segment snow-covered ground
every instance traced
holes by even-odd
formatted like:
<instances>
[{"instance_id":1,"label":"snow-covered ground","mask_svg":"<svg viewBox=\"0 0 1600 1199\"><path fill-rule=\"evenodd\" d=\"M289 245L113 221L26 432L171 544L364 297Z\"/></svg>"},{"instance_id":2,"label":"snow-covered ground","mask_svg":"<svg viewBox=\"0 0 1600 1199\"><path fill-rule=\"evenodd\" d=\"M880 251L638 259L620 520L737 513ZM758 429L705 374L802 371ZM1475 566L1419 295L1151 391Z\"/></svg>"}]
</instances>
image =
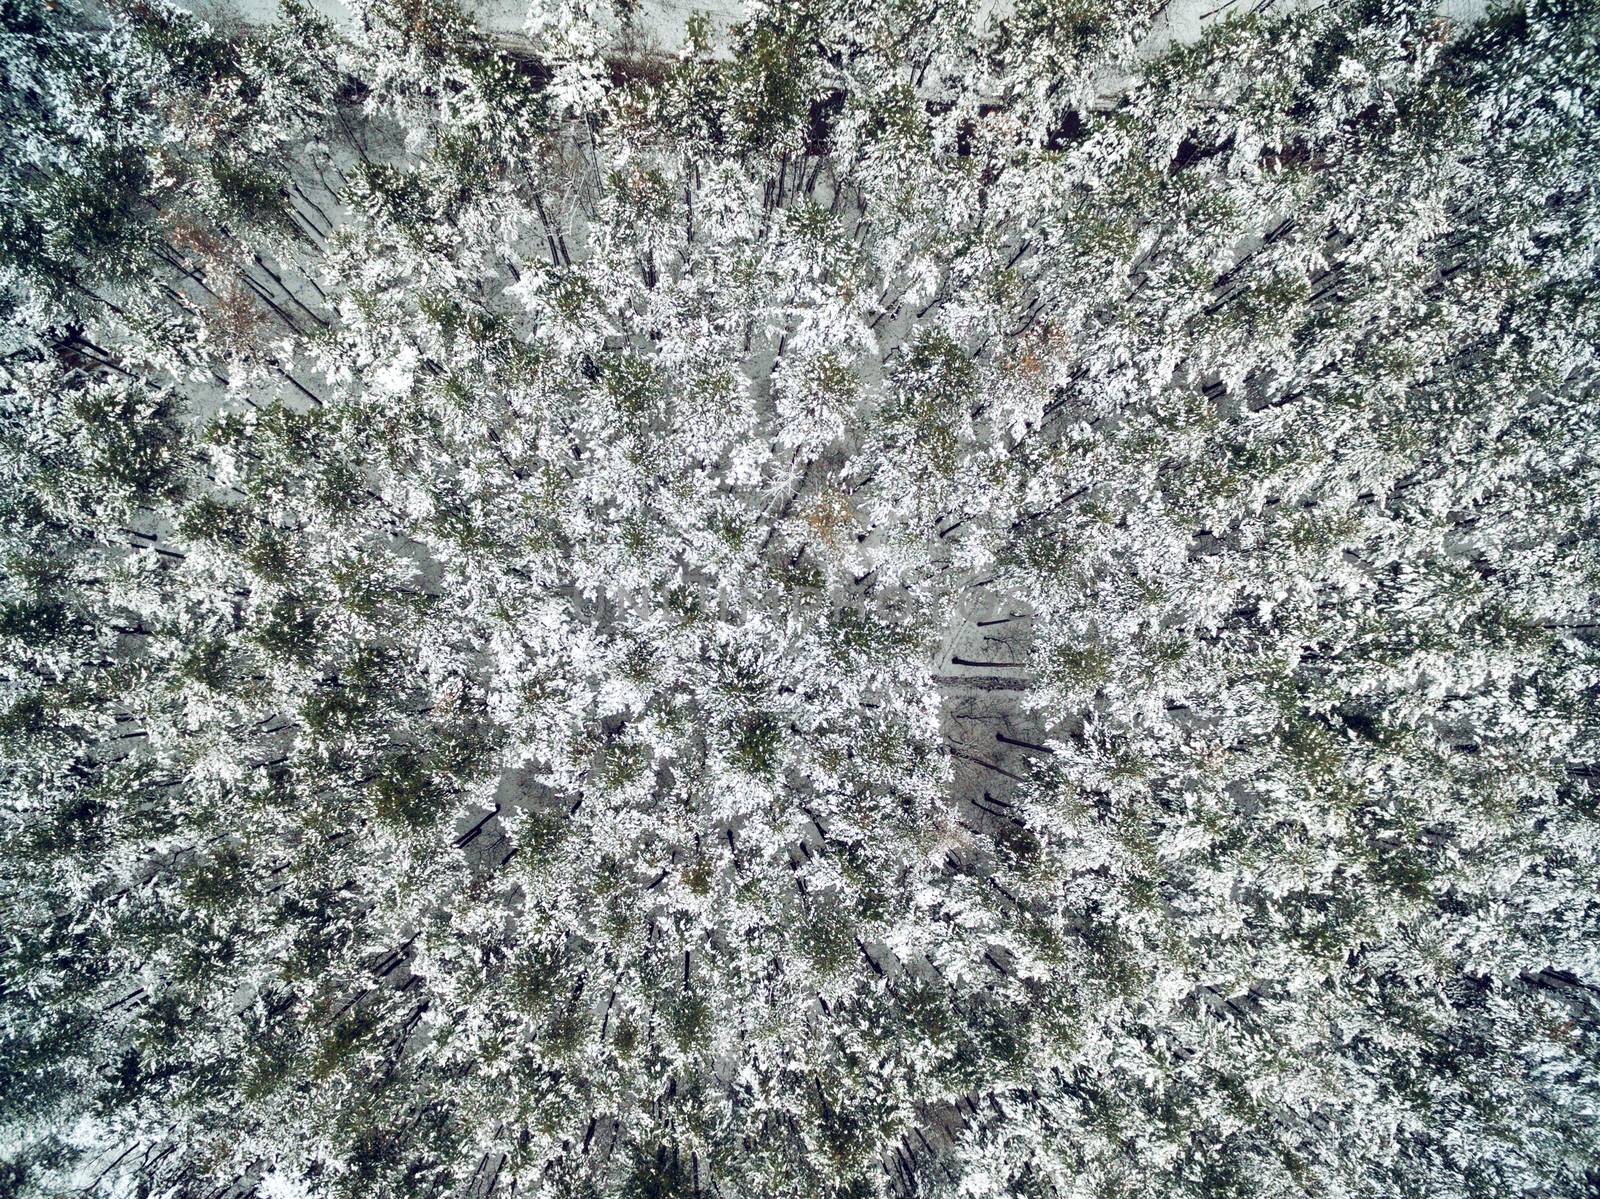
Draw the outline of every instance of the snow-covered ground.
<instances>
[{"instance_id":1,"label":"snow-covered ground","mask_svg":"<svg viewBox=\"0 0 1600 1199\"><path fill-rule=\"evenodd\" d=\"M637 23L649 45L669 53L681 50L686 43L687 20L695 11L709 14L715 28L725 28L743 18L754 6L747 0L642 0ZM1268 7L1283 9L1305 6L1315 0L1175 0L1167 5L1142 50L1153 54L1170 43L1196 40L1208 25L1225 18L1230 13ZM178 0L185 7L223 27L236 22L254 24L270 22L278 10L278 0ZM528 6L525 0L466 0L465 7L491 32L514 36L522 33ZM1486 12L1489 0L1440 0L1437 6L1441 15L1453 21L1472 20ZM341 0L311 0L312 5L341 23L351 21L351 9ZM986 6L997 16L1012 7L1008 0Z\"/></svg>"},{"instance_id":2,"label":"snow-covered ground","mask_svg":"<svg viewBox=\"0 0 1600 1199\"><path fill-rule=\"evenodd\" d=\"M637 23L648 45L666 52L675 52L686 46L688 18L696 12L707 13L718 30L747 16L751 6L744 0L644 0L639 6ZM233 24L264 24L273 20L279 10L278 0L176 0L181 6L223 28ZM474 15L483 28L501 35L516 37L522 35L529 6L525 0L464 0L463 8ZM347 24L354 20L351 8L341 0L310 0L311 6L332 18L336 23Z\"/></svg>"},{"instance_id":3,"label":"snow-covered ground","mask_svg":"<svg viewBox=\"0 0 1600 1199\"><path fill-rule=\"evenodd\" d=\"M1147 53L1153 53L1174 42L1191 42L1198 39L1206 27L1223 19L1231 13L1241 13L1256 9L1273 9L1279 11L1315 6L1315 0L1289 0L1275 3L1271 0L1175 0L1165 8L1144 48ZM1441 15L1453 21L1476 19L1487 11L1487 0L1441 0L1436 6Z\"/></svg>"}]
</instances>

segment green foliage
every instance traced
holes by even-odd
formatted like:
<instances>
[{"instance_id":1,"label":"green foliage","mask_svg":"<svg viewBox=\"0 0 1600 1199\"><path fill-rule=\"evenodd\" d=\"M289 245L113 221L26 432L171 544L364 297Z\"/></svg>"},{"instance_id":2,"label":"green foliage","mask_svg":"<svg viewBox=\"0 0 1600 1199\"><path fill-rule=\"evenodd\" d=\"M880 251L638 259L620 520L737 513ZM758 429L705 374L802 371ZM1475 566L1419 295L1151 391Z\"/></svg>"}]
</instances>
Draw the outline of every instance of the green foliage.
<instances>
[{"instance_id":1,"label":"green foliage","mask_svg":"<svg viewBox=\"0 0 1600 1199\"><path fill-rule=\"evenodd\" d=\"M292 229L289 206L280 177L275 171L247 163L241 164L218 158L211 161L209 168L212 182L216 190L223 216L240 225L270 228Z\"/></svg>"},{"instance_id":2,"label":"green foliage","mask_svg":"<svg viewBox=\"0 0 1600 1199\"><path fill-rule=\"evenodd\" d=\"M735 49L734 63L726 78L727 116L731 145L740 152L766 151L796 140L809 106L810 57L807 53L804 9L789 17L767 16L746 26Z\"/></svg>"},{"instance_id":3,"label":"green foliage","mask_svg":"<svg viewBox=\"0 0 1600 1199\"><path fill-rule=\"evenodd\" d=\"M913 453L925 459L937 473L948 476L955 471L977 379L976 366L961 345L941 333L921 333L910 342L895 376L895 396L885 411L885 418L905 437Z\"/></svg>"},{"instance_id":4,"label":"green foliage","mask_svg":"<svg viewBox=\"0 0 1600 1199\"><path fill-rule=\"evenodd\" d=\"M681 1199L696 1193L692 1178L683 1167L680 1152L663 1144L651 1155L641 1150L636 1151L632 1165L618 1192L619 1199Z\"/></svg>"},{"instance_id":5,"label":"green foliage","mask_svg":"<svg viewBox=\"0 0 1600 1199\"><path fill-rule=\"evenodd\" d=\"M157 2L131 5L132 31L137 42L154 59L163 63L180 86L187 88L201 88L214 85L224 77L236 74L239 67L238 49L231 40L214 30L208 29L192 15Z\"/></svg>"},{"instance_id":6,"label":"green foliage","mask_svg":"<svg viewBox=\"0 0 1600 1199\"><path fill-rule=\"evenodd\" d=\"M817 912L804 922L800 936L800 945L805 958L817 972L825 978L838 976L850 970L857 959L857 948L853 931L837 912Z\"/></svg>"},{"instance_id":7,"label":"green foliage","mask_svg":"<svg viewBox=\"0 0 1600 1199\"><path fill-rule=\"evenodd\" d=\"M431 825L441 817L444 796L426 759L414 751L402 750L385 759L371 782L374 814L380 821L400 827L417 829Z\"/></svg>"},{"instance_id":8,"label":"green foliage","mask_svg":"<svg viewBox=\"0 0 1600 1199\"><path fill-rule=\"evenodd\" d=\"M781 757L784 731L778 720L770 713L757 711L741 715L736 723L731 757L740 768L761 779L770 780L775 776Z\"/></svg>"}]
</instances>

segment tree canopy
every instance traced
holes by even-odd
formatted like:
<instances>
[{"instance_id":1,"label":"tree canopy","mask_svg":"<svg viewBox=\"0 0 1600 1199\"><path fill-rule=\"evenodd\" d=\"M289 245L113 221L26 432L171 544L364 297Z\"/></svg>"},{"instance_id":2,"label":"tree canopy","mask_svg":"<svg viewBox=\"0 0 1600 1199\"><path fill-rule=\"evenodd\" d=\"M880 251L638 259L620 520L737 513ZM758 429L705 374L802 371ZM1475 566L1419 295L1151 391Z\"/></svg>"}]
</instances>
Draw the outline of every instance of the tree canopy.
<instances>
[{"instance_id":1,"label":"tree canopy","mask_svg":"<svg viewBox=\"0 0 1600 1199\"><path fill-rule=\"evenodd\" d=\"M1157 0L797 0L756 4L722 35L698 16L682 53L652 51L627 0L533 0L523 40L492 37L450 0L352 0L348 27L289 0L271 25L221 30L162 0L0 0L0 1196L854 1198L1584 1196L1600 1188L1600 573L1594 496L1600 492L1600 9L1542 0L1455 24L1416 0L1216 14L1199 40L1150 50Z\"/></svg>"}]
</instances>

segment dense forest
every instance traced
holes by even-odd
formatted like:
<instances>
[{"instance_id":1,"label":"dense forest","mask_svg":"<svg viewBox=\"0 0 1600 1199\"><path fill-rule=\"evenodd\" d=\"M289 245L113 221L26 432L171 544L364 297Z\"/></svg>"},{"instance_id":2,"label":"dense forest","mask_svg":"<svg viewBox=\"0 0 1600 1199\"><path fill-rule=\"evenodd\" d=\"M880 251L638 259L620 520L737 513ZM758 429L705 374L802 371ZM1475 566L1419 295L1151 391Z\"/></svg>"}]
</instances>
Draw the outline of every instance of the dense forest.
<instances>
[{"instance_id":1,"label":"dense forest","mask_svg":"<svg viewBox=\"0 0 1600 1199\"><path fill-rule=\"evenodd\" d=\"M1197 40L1148 49L1157 0L771 0L724 29L697 16L681 50L652 49L628 0L532 0L523 38L492 37L450 0L352 0L347 24L290 0L265 24L212 25L161 0L0 0L0 1195L221 1199L866 1199L1587 1196L1600 1192L1600 7L1540 2L1454 23L1417 0L1221 8Z\"/></svg>"}]
</instances>

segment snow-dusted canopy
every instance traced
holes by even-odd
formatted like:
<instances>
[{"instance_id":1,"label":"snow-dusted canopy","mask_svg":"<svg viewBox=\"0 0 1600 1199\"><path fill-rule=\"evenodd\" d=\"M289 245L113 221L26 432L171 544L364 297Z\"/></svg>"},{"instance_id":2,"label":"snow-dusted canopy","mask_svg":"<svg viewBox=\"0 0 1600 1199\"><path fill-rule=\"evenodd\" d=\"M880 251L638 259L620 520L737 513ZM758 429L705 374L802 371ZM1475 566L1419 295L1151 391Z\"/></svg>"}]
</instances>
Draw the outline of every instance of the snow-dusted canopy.
<instances>
[{"instance_id":1,"label":"snow-dusted canopy","mask_svg":"<svg viewBox=\"0 0 1600 1199\"><path fill-rule=\"evenodd\" d=\"M445 0L363 0L336 23L301 4L204 23L158 0L93 13L17 0L0 32L0 755L7 781L0 816L0 1179L20 1194L463 1196L1575 1196L1594 1186L1600 1105L1595 682L1600 26L1593 11L1551 4L1475 19L1391 0L1243 13L1136 1L782 3L709 17L552 0L483 29Z\"/></svg>"}]
</instances>

